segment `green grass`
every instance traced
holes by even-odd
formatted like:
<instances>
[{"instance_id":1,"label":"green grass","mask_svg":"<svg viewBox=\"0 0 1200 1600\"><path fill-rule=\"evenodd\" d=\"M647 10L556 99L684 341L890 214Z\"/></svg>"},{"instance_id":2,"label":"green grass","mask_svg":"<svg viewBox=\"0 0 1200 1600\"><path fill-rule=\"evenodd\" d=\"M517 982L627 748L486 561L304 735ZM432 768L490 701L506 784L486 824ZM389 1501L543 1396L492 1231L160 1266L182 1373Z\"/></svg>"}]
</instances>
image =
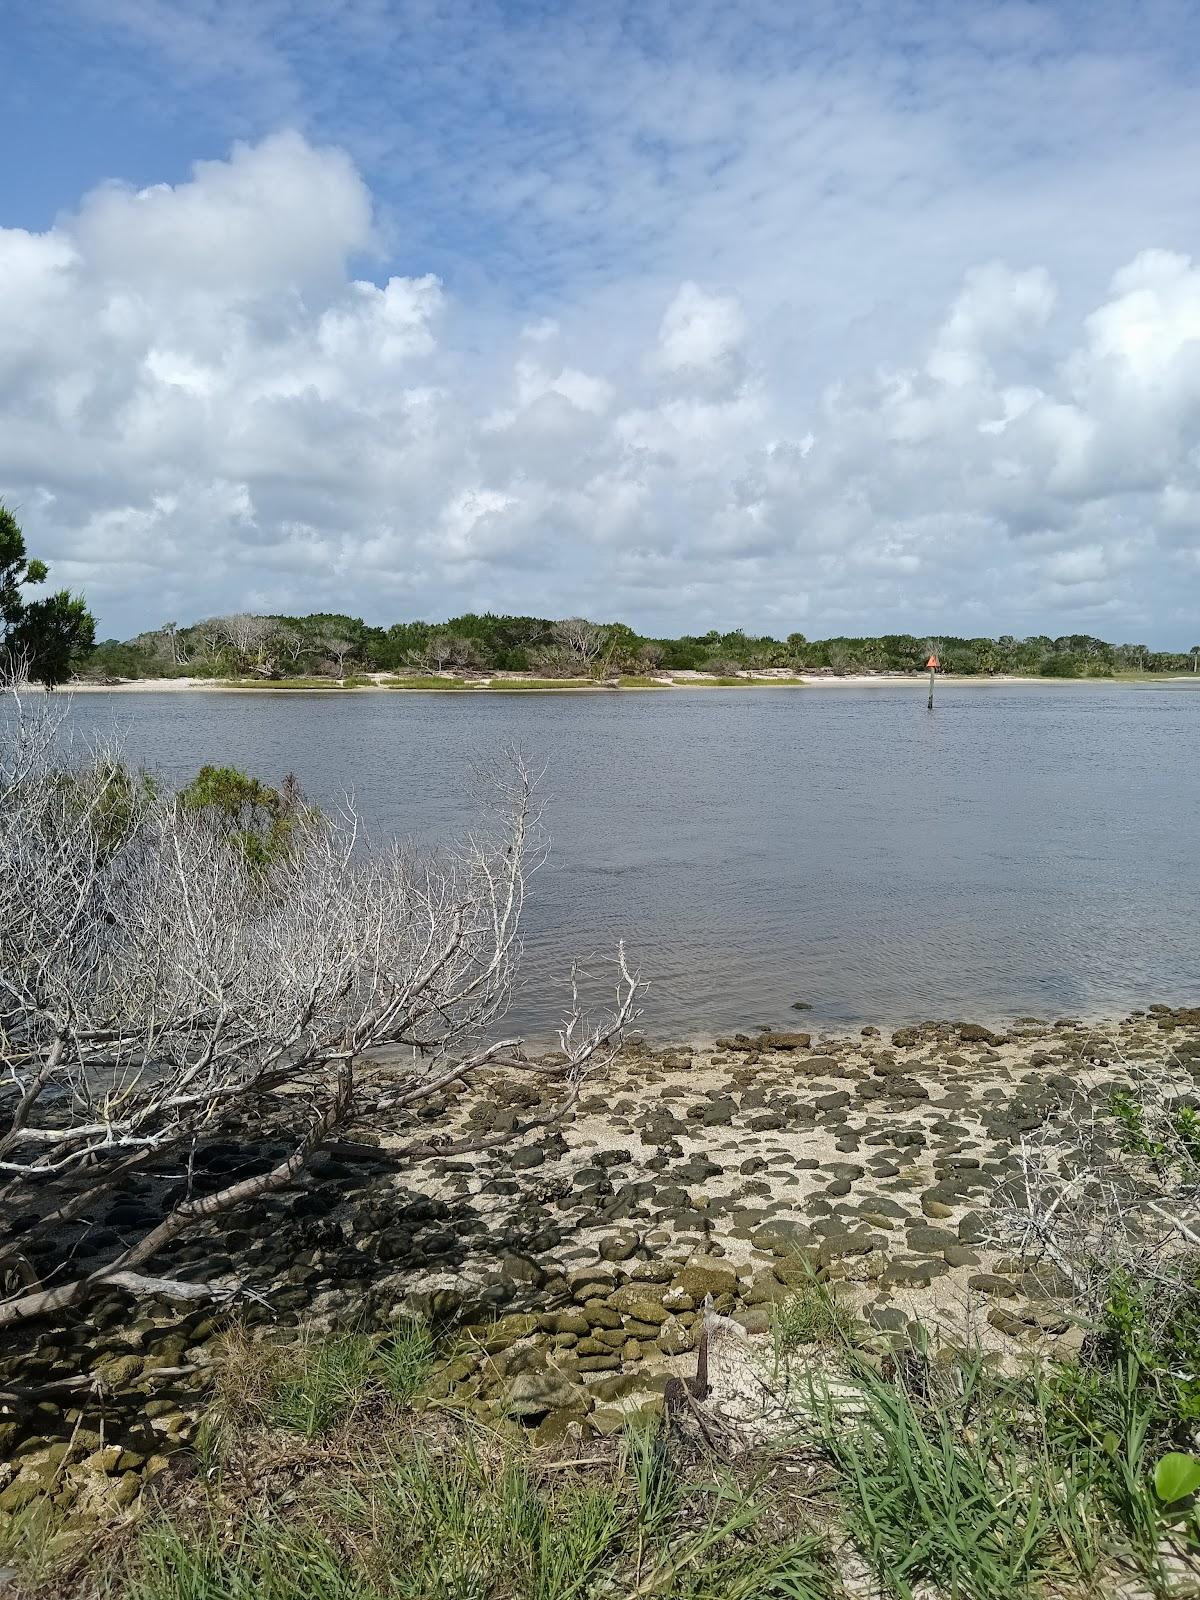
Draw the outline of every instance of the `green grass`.
<instances>
[{"instance_id":1,"label":"green grass","mask_svg":"<svg viewBox=\"0 0 1200 1600\"><path fill-rule=\"evenodd\" d=\"M974 1600L1005 1600L1033 1592L1070 1571L1069 1553L1060 1547L1059 1520L1048 1509L1053 1487L1031 1475L1000 1412L976 1413L971 1403L982 1373L976 1366L960 1405L921 1406L904 1387L864 1369L857 1380L864 1408L860 1422L848 1424L843 1407L827 1401L822 1418L823 1443L842 1474L840 1493L848 1527L872 1568L894 1594L907 1597L925 1585Z\"/></svg>"},{"instance_id":2,"label":"green grass","mask_svg":"<svg viewBox=\"0 0 1200 1600\"><path fill-rule=\"evenodd\" d=\"M263 679L213 679L214 682L222 686L240 689L273 690L339 690L359 686L369 680L358 678L349 678L344 685L339 680L322 677L295 677L271 680Z\"/></svg>"},{"instance_id":3,"label":"green grass","mask_svg":"<svg viewBox=\"0 0 1200 1600\"><path fill-rule=\"evenodd\" d=\"M415 674L410 676L401 676L382 680L383 687L390 689L411 690L462 690L472 687L465 680L441 677L436 675L421 675Z\"/></svg>"},{"instance_id":4,"label":"green grass","mask_svg":"<svg viewBox=\"0 0 1200 1600\"><path fill-rule=\"evenodd\" d=\"M788 1299L775 1303L771 1313L771 1330L777 1363L807 1343L852 1347L862 1329L852 1309L839 1300L826 1284L817 1280L815 1272L809 1280L801 1283Z\"/></svg>"},{"instance_id":5,"label":"green grass","mask_svg":"<svg viewBox=\"0 0 1200 1600\"><path fill-rule=\"evenodd\" d=\"M683 680L678 686L703 688L712 687L743 687L797 689L807 687L804 683L795 679L718 676L702 679L693 679Z\"/></svg>"},{"instance_id":6,"label":"green grass","mask_svg":"<svg viewBox=\"0 0 1200 1600\"><path fill-rule=\"evenodd\" d=\"M602 1596L644 1596L667 1600L827 1600L834 1593L818 1539L807 1530L780 1531L764 1526L764 1508L723 1473L684 1477L659 1437L642 1433L576 1471L543 1470L528 1447L463 1436L426 1442L407 1437L376 1437L332 1472L298 1485L294 1473L284 1475L290 1501L264 1506L261 1480L252 1505L238 1510L217 1482L187 1515L164 1516L147 1523L95 1593L124 1600L388 1600L598 1600Z\"/></svg>"},{"instance_id":7,"label":"green grass","mask_svg":"<svg viewBox=\"0 0 1200 1600\"><path fill-rule=\"evenodd\" d=\"M219 1454L230 1426L252 1417L310 1440L319 1439L347 1421L358 1407L383 1400L401 1408L413 1405L433 1370L438 1352L435 1338L424 1322L402 1321L383 1339L355 1331L320 1337L302 1337L285 1344L249 1340L239 1333L229 1336L216 1399L203 1447Z\"/></svg>"},{"instance_id":8,"label":"green grass","mask_svg":"<svg viewBox=\"0 0 1200 1600\"><path fill-rule=\"evenodd\" d=\"M775 1310L776 1353L801 1352L788 1374L800 1402L797 1430L745 1455L698 1447L643 1416L615 1438L567 1442L547 1455L512 1423L481 1424L420 1395L439 1354L425 1325L403 1322L383 1337L346 1332L277 1345L234 1334L205 1435L194 1444L197 1466L107 1539L76 1534L68 1553L59 1507L30 1508L0 1521L0 1559L19 1566L31 1596L71 1594L81 1600L650 1600L841 1600L836 1566L849 1556L891 1600L1086 1600L1116 1592L1182 1600L1181 1573L1200 1578L1200 1530L1193 1502L1159 1503L1153 1468L1177 1426L1136 1357L1108 1360L1101 1345L1084 1360L1001 1374L980 1353L856 1347L865 1330L815 1277Z\"/></svg>"},{"instance_id":9,"label":"green grass","mask_svg":"<svg viewBox=\"0 0 1200 1600\"><path fill-rule=\"evenodd\" d=\"M525 679L521 680L500 680L494 681L486 687L492 692L513 692L578 690L583 689L597 689L604 686L597 680L589 679Z\"/></svg>"},{"instance_id":10,"label":"green grass","mask_svg":"<svg viewBox=\"0 0 1200 1600\"><path fill-rule=\"evenodd\" d=\"M852 1370L857 1403L848 1406L845 1392L814 1384L814 1403L823 1448L836 1469L839 1517L888 1593L908 1599L928 1588L967 1600L1006 1600L1010 1597L1112 1593L1115 1574L1136 1572L1141 1593L1162 1597L1197 1592L1171 1586L1169 1554L1197 1580L1200 1533L1190 1502L1176 1514L1154 1495L1153 1468L1160 1445L1154 1442L1153 1406L1132 1363L1103 1371L1068 1363L1021 1378L1003 1378L978 1355L942 1365L916 1353L885 1375L860 1362Z\"/></svg>"}]
</instances>

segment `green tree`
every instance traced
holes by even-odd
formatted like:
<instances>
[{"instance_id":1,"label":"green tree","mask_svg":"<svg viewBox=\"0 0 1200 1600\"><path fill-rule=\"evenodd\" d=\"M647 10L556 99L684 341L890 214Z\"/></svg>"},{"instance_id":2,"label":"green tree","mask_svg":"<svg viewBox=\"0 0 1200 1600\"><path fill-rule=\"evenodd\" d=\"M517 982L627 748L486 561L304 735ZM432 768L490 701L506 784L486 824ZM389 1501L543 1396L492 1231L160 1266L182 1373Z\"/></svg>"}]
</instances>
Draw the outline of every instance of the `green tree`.
<instances>
[{"instance_id":1,"label":"green tree","mask_svg":"<svg viewBox=\"0 0 1200 1600\"><path fill-rule=\"evenodd\" d=\"M241 850L251 868L266 868L291 848L299 823L316 815L305 804L295 776L288 773L278 790L234 768L205 765L188 785L178 792L182 807L205 818L219 838Z\"/></svg>"},{"instance_id":2,"label":"green tree","mask_svg":"<svg viewBox=\"0 0 1200 1600\"><path fill-rule=\"evenodd\" d=\"M42 584L48 575L47 564L27 554L23 533L12 512L0 503L0 669L21 668L33 678L52 687L68 678L75 662L94 646L95 622L83 599L64 589L39 599L28 599L25 590Z\"/></svg>"}]
</instances>

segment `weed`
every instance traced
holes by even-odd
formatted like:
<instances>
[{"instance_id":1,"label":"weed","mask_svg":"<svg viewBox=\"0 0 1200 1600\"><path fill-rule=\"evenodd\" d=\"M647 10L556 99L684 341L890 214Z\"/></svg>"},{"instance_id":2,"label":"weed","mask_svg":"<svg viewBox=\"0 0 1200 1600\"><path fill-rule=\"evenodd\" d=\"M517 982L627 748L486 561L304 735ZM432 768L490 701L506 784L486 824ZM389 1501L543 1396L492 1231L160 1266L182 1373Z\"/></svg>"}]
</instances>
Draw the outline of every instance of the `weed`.
<instances>
[{"instance_id":1,"label":"weed","mask_svg":"<svg viewBox=\"0 0 1200 1600\"><path fill-rule=\"evenodd\" d=\"M856 1342L858 1323L853 1310L838 1299L828 1286L812 1274L802 1281L788 1299L776 1303L772 1308L771 1325L776 1362L800 1346L815 1343L828 1345L851 1346Z\"/></svg>"},{"instance_id":2,"label":"weed","mask_svg":"<svg viewBox=\"0 0 1200 1600\"><path fill-rule=\"evenodd\" d=\"M429 1376L433 1366L436 1346L432 1332L424 1322L410 1320L401 1323L391 1337L380 1347L377 1362L386 1390L393 1400L402 1405L411 1403Z\"/></svg>"}]
</instances>

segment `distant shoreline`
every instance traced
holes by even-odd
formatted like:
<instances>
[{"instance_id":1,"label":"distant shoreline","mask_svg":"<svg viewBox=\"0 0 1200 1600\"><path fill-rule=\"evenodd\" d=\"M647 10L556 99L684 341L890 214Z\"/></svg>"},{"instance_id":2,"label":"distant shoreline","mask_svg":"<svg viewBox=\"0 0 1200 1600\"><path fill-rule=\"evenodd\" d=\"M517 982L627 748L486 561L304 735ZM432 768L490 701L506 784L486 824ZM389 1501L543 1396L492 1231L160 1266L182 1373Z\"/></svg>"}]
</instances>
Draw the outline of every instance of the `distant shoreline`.
<instances>
[{"instance_id":1,"label":"distant shoreline","mask_svg":"<svg viewBox=\"0 0 1200 1600\"><path fill-rule=\"evenodd\" d=\"M589 683L565 681L560 684L516 677L463 680L445 676L440 684L424 680L410 685L388 674L374 674L345 685L339 680L290 682L286 680L253 682L194 677L123 679L111 683L67 682L60 691L73 694L213 691L232 694L331 693L373 692L450 694L541 693L555 694L650 693L682 689L759 688L858 688L927 682L925 672L866 674L791 674L776 669L733 681L697 672L682 672L634 683ZM1026 684L1060 687L1086 685L1152 686L1162 684L1200 684L1194 673L1154 674L1130 673L1101 677L1048 677L1016 674L976 675L938 674L937 683L956 687Z\"/></svg>"}]
</instances>

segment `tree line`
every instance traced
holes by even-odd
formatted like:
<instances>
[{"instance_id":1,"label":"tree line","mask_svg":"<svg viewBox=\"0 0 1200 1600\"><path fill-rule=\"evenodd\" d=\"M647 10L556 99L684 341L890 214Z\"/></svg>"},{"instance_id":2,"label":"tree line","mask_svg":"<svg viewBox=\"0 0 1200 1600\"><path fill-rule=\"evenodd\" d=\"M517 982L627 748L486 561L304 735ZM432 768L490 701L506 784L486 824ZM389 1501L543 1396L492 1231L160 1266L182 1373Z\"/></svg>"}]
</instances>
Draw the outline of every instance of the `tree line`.
<instances>
[{"instance_id":1,"label":"tree line","mask_svg":"<svg viewBox=\"0 0 1200 1600\"><path fill-rule=\"evenodd\" d=\"M192 675L269 681L300 677L337 678L370 671L487 673L509 671L564 678L695 670L721 675L774 668L839 673L919 671L934 653L944 671L967 675L1017 674L1056 677L1108 676L1119 671L1157 673L1200 669L1200 644L1185 652L1155 651L1140 643L1111 643L1088 634L935 638L910 634L810 639L798 631L779 638L736 630L670 638L641 634L624 623L471 612L439 622L411 621L380 628L343 613L315 613L303 616L238 612L183 625L171 621L124 641L111 638L95 644L95 622L82 597L63 590L44 596L31 595L48 577L45 563L29 556L16 517L0 503L0 674L29 676L52 685L74 676L97 679Z\"/></svg>"},{"instance_id":2,"label":"tree line","mask_svg":"<svg viewBox=\"0 0 1200 1600\"><path fill-rule=\"evenodd\" d=\"M931 637L905 633L863 637L839 636L811 639L796 631L782 638L736 630L666 638L642 634L623 623L470 612L441 622L409 621L378 628L346 614L314 613L303 617L238 613L182 626L171 622L126 641L106 640L89 652L80 668L89 675L119 677L190 675L271 680L300 676L338 678L367 671L484 673L510 671L560 678L697 670L722 675L775 668L844 673L918 671L935 652L944 671L967 675L1019 674L1058 677L1106 676L1123 671L1154 673L1198 670L1200 645L1187 652L1155 651L1140 643L1112 643L1086 634L982 637Z\"/></svg>"}]
</instances>

